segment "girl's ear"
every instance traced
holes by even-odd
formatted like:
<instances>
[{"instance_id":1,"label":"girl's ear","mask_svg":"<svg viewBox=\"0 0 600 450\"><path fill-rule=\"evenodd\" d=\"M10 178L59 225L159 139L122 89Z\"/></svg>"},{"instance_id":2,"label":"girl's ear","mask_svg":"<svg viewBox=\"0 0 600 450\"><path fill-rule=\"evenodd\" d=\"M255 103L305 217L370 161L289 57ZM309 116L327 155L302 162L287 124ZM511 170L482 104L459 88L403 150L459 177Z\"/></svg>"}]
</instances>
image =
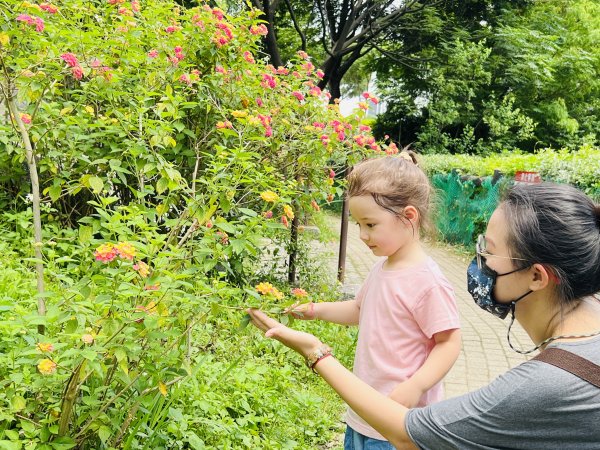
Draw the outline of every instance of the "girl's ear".
<instances>
[{"instance_id":1,"label":"girl's ear","mask_svg":"<svg viewBox=\"0 0 600 450\"><path fill-rule=\"evenodd\" d=\"M553 274L551 275L548 268L541 264L535 264L530 268L531 276L529 288L533 291L541 290L548 286L549 283L552 278Z\"/></svg>"},{"instance_id":2,"label":"girl's ear","mask_svg":"<svg viewBox=\"0 0 600 450\"><path fill-rule=\"evenodd\" d=\"M419 213L417 209L413 206L409 205L404 208L403 213L404 217L410 221L411 222L416 223L419 219Z\"/></svg>"}]
</instances>

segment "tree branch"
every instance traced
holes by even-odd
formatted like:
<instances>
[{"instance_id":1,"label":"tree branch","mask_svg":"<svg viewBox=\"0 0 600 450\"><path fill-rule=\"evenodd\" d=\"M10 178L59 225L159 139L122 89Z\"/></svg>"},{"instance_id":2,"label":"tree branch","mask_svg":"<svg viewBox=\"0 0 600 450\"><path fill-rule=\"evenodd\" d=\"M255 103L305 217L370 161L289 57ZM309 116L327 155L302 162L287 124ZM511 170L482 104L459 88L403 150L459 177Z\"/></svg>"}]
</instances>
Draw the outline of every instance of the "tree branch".
<instances>
[{"instance_id":1,"label":"tree branch","mask_svg":"<svg viewBox=\"0 0 600 450\"><path fill-rule=\"evenodd\" d=\"M297 20L292 6L289 0L285 0L286 5L289 11L294 27L299 35L301 39L302 45L302 51L306 51L307 47L307 43L305 35L302 31L299 25Z\"/></svg>"}]
</instances>

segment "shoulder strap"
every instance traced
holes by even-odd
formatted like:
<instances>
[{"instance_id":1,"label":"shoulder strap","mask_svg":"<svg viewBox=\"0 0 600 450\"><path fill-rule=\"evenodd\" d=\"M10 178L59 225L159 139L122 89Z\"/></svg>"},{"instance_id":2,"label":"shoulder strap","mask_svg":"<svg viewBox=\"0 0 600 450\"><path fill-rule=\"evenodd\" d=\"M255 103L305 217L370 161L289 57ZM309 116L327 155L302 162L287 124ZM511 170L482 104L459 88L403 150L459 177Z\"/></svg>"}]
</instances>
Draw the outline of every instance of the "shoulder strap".
<instances>
[{"instance_id":1,"label":"shoulder strap","mask_svg":"<svg viewBox=\"0 0 600 450\"><path fill-rule=\"evenodd\" d=\"M541 361L555 366L567 371L599 388L600 388L600 366L595 364L587 359L568 351L555 347L551 347L546 349L532 359Z\"/></svg>"}]
</instances>

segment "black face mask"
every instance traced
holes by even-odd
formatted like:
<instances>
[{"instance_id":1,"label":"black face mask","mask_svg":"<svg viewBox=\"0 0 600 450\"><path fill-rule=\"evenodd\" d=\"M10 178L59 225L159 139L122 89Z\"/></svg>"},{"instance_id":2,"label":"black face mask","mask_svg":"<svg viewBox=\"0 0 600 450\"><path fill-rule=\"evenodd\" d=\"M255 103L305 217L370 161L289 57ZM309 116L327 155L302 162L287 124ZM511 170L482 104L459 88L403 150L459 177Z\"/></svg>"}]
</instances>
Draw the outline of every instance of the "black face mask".
<instances>
[{"instance_id":1,"label":"black face mask","mask_svg":"<svg viewBox=\"0 0 600 450\"><path fill-rule=\"evenodd\" d=\"M477 305L500 319L504 319L507 315L509 311L512 311L514 321L514 312L515 304L533 291L530 290L518 298L508 303L500 303L495 300L493 296L493 291L495 284L497 278L503 276L511 274L526 268L517 269L507 273L499 274L485 265L480 269L477 263L477 258L474 258L468 267L467 274L468 291Z\"/></svg>"}]
</instances>

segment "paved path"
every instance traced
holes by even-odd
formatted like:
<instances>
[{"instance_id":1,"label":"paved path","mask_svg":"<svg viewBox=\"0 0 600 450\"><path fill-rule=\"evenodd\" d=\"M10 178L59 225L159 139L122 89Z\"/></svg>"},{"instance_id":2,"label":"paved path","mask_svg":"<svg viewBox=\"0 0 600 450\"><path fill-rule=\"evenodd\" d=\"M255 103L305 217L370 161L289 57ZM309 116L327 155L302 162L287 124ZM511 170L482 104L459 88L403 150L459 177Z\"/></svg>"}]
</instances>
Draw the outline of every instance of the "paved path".
<instances>
[{"instance_id":1,"label":"paved path","mask_svg":"<svg viewBox=\"0 0 600 450\"><path fill-rule=\"evenodd\" d=\"M466 271L469 261L466 257L461 257L454 251L440 244L428 245L430 254L440 266L443 272L455 288L461 319L463 341L461 353L456 363L446 377L444 383L447 398L463 394L481 387L502 373L526 360L528 358L511 350L507 343L506 336L509 318L503 321L480 309L473 301L466 289ZM360 240L357 225L350 223L347 250L346 273L343 291L351 294L355 294L377 258ZM511 337L512 343L520 348L531 348L531 341L519 325L515 323ZM330 263L335 274L337 264L338 244L332 242ZM340 229L337 218L332 218L331 227L335 230Z\"/></svg>"}]
</instances>

